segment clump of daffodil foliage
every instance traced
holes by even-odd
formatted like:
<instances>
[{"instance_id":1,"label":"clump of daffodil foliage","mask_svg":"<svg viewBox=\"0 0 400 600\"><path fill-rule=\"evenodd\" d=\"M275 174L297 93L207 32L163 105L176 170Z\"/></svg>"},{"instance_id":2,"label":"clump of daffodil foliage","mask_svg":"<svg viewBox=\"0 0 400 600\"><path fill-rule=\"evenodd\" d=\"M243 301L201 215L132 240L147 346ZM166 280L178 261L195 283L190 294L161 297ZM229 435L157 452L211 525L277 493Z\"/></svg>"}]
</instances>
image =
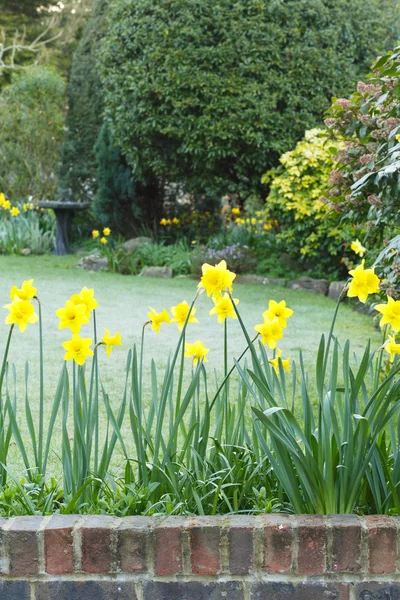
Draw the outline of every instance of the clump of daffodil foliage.
<instances>
[{"instance_id":1,"label":"clump of daffodil foliage","mask_svg":"<svg viewBox=\"0 0 400 600\"><path fill-rule=\"evenodd\" d=\"M223 259L217 264L202 264L200 280L191 303L183 300L172 307L151 306L141 329L141 345L133 344L114 375L125 379L123 394L112 403L101 377L102 362L122 345L121 333L106 331L98 341L97 320L103 318L93 289L85 287L71 296L57 312L59 330L67 330L70 336L60 347L61 374L48 416L45 411L42 310L33 278L11 287L5 322L9 327L0 373L0 515L84 512L121 515L261 513L275 511L280 512L330 514L355 512L400 514L399 468L400 354L400 301L381 293L381 282L373 267L366 267L364 259L349 272L349 278L336 305L329 334L322 336L316 356L315 380L306 373L301 351L298 364L279 348L285 335L296 335L296 316L284 299L268 301L258 323L246 329L239 308L240 303L235 274ZM371 296L381 295L382 302L376 305L383 333L381 347L372 349L368 341L362 355L354 360L348 339L343 345L333 333L340 303L345 294L364 303ZM39 328L40 377L39 384L39 411L33 410L27 368L25 393L22 401L9 378L8 351L28 327ZM202 340L203 319L198 320L197 303L207 305L209 316L220 330L220 343L224 349L222 381L215 381L207 367L209 349ZM149 335L168 335L172 327L179 330L179 340L161 371L153 361L150 385L143 381L144 350ZM235 351L233 365L228 364L231 322L239 324L243 334L243 346ZM16 446L23 468L16 469L9 456L10 445ZM368 251L355 239L351 250L361 257ZM21 412L25 411L28 434L21 427ZM49 454L57 456L57 465L49 465ZM62 435L55 435L57 422Z\"/></svg>"},{"instance_id":2,"label":"clump of daffodil foliage","mask_svg":"<svg viewBox=\"0 0 400 600\"><path fill-rule=\"evenodd\" d=\"M328 269L332 272L338 269L343 252L343 244L354 237L354 229L341 221L337 213L330 211L321 198L328 191L330 174L334 164L331 156L341 147L341 142L330 139L326 131L319 129L313 129L306 132L303 140L297 143L294 149L283 154L280 159L280 166L265 173L261 181L270 186L265 209L269 217L279 223L278 239L282 250L295 260L300 262L308 268L318 267L325 275Z\"/></svg>"}]
</instances>

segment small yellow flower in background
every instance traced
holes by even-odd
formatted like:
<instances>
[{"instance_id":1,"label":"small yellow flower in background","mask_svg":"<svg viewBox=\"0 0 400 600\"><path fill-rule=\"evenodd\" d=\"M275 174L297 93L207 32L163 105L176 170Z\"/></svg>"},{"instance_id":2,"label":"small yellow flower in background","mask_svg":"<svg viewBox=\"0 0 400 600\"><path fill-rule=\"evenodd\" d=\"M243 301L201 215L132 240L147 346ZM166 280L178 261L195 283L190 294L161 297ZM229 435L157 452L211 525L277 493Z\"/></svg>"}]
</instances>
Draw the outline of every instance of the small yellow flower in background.
<instances>
[{"instance_id":1,"label":"small yellow flower in background","mask_svg":"<svg viewBox=\"0 0 400 600\"><path fill-rule=\"evenodd\" d=\"M268 231L272 229L272 225L269 223L267 223L263 225L263 230Z\"/></svg>"},{"instance_id":2,"label":"small yellow flower in background","mask_svg":"<svg viewBox=\"0 0 400 600\"><path fill-rule=\"evenodd\" d=\"M240 208L236 207L233 207L231 213L232 211L232 215L239 215L240 213Z\"/></svg>"},{"instance_id":3,"label":"small yellow flower in background","mask_svg":"<svg viewBox=\"0 0 400 600\"><path fill-rule=\"evenodd\" d=\"M222 292L227 290L232 291L232 283L236 276L236 274L228 270L226 261L222 260L218 265L213 266L206 263L202 265L202 276L198 287L202 287L205 289L208 296L212 295L216 298L220 297Z\"/></svg>"},{"instance_id":4,"label":"small yellow flower in background","mask_svg":"<svg viewBox=\"0 0 400 600\"><path fill-rule=\"evenodd\" d=\"M74 333L70 341L65 341L62 345L66 352L64 356L64 360L74 360L78 365L82 366L85 362L87 357L95 355L94 353L90 348L92 342L92 338L81 338L78 333Z\"/></svg>"},{"instance_id":5,"label":"small yellow flower in background","mask_svg":"<svg viewBox=\"0 0 400 600\"><path fill-rule=\"evenodd\" d=\"M256 225L257 224L257 220L254 216L252 219L251 217L251 223L252 225Z\"/></svg>"},{"instance_id":6,"label":"small yellow flower in background","mask_svg":"<svg viewBox=\"0 0 400 600\"><path fill-rule=\"evenodd\" d=\"M76 305L85 305L86 309L86 315L89 319L91 311L92 311L98 307L98 303L94 297L94 289L88 289L86 286L82 288L81 293L72 295L70 299L71 302Z\"/></svg>"},{"instance_id":7,"label":"small yellow flower in background","mask_svg":"<svg viewBox=\"0 0 400 600\"><path fill-rule=\"evenodd\" d=\"M92 233L92 238L94 239L98 238L100 234L98 230L93 230Z\"/></svg>"},{"instance_id":8,"label":"small yellow flower in background","mask_svg":"<svg viewBox=\"0 0 400 600\"><path fill-rule=\"evenodd\" d=\"M33 298L37 293L37 289L33 285L34 279L29 280L24 280L20 289L15 286L12 287L10 291L10 297L12 301L17 297L21 300L29 300Z\"/></svg>"},{"instance_id":9,"label":"small yellow flower in background","mask_svg":"<svg viewBox=\"0 0 400 600\"><path fill-rule=\"evenodd\" d=\"M34 204L32 203L28 203L28 208L29 210L33 210L34 208Z\"/></svg>"},{"instance_id":10,"label":"small yellow flower in background","mask_svg":"<svg viewBox=\"0 0 400 600\"><path fill-rule=\"evenodd\" d=\"M27 212L28 208L28 204L26 203L24 203L23 206L23 211L26 212Z\"/></svg>"},{"instance_id":11,"label":"small yellow flower in background","mask_svg":"<svg viewBox=\"0 0 400 600\"><path fill-rule=\"evenodd\" d=\"M293 315L294 311L286 306L285 299L278 303L274 300L270 300L268 310L263 313L263 318L272 321L276 318L280 326L284 328L287 326L286 320Z\"/></svg>"},{"instance_id":12,"label":"small yellow flower in background","mask_svg":"<svg viewBox=\"0 0 400 600\"><path fill-rule=\"evenodd\" d=\"M5 324L12 325L17 325L22 333L25 331L29 323L34 324L40 319L34 312L34 307L29 300L22 300L16 296L10 304L4 305L4 308L9 309L9 314L5 320Z\"/></svg>"},{"instance_id":13,"label":"small yellow flower in background","mask_svg":"<svg viewBox=\"0 0 400 600\"><path fill-rule=\"evenodd\" d=\"M165 309L159 314L154 308L150 307L150 312L148 313L148 317L152 325L152 329L158 334L160 330L161 324L165 323L170 324L171 320L170 316L167 310Z\"/></svg>"},{"instance_id":14,"label":"small yellow flower in background","mask_svg":"<svg viewBox=\"0 0 400 600\"><path fill-rule=\"evenodd\" d=\"M390 362L393 362L396 354L400 354L400 344L396 343L395 337L390 335L389 335L387 340L384 346L384 348L390 355Z\"/></svg>"},{"instance_id":15,"label":"small yellow flower in background","mask_svg":"<svg viewBox=\"0 0 400 600\"><path fill-rule=\"evenodd\" d=\"M105 227L103 230L103 235L105 236L109 236L111 233L111 229L109 227Z\"/></svg>"},{"instance_id":16,"label":"small yellow flower in background","mask_svg":"<svg viewBox=\"0 0 400 600\"><path fill-rule=\"evenodd\" d=\"M20 210L16 207L12 207L10 211L12 217L15 217L19 215L20 214Z\"/></svg>"},{"instance_id":17,"label":"small yellow flower in background","mask_svg":"<svg viewBox=\"0 0 400 600\"><path fill-rule=\"evenodd\" d=\"M81 326L88 323L89 319L87 315L87 307L85 304L81 304L75 305L71 300L67 300L64 308L61 308L56 311L56 314L60 320L59 329L68 328L74 333L77 334L80 330Z\"/></svg>"},{"instance_id":18,"label":"small yellow flower in background","mask_svg":"<svg viewBox=\"0 0 400 600\"><path fill-rule=\"evenodd\" d=\"M196 340L193 344L187 343L185 345L185 357L193 357L193 365L197 364L199 360L203 360L203 362L207 362L208 360L206 356L211 349L206 349L204 344L200 340Z\"/></svg>"},{"instance_id":19,"label":"small yellow flower in background","mask_svg":"<svg viewBox=\"0 0 400 600\"><path fill-rule=\"evenodd\" d=\"M281 357L282 353L281 349L277 349L276 351L276 355L274 359L269 360L269 362L273 367L276 373L278 374L279 372L279 360ZM290 372L290 357L286 358L288 359L281 359L283 369L288 372Z\"/></svg>"},{"instance_id":20,"label":"small yellow flower in background","mask_svg":"<svg viewBox=\"0 0 400 600\"><path fill-rule=\"evenodd\" d=\"M159 224L163 226L167 225L167 219L163 218L162 218L159 223Z\"/></svg>"},{"instance_id":21,"label":"small yellow flower in background","mask_svg":"<svg viewBox=\"0 0 400 600\"><path fill-rule=\"evenodd\" d=\"M353 251L358 255L361 257L363 257L366 251L366 248L360 243L358 239L356 239L356 240L352 242L350 247L352 251Z\"/></svg>"},{"instance_id":22,"label":"small yellow flower in background","mask_svg":"<svg viewBox=\"0 0 400 600\"><path fill-rule=\"evenodd\" d=\"M177 323L179 331L182 331L184 325L186 321L187 316L189 312L190 308L189 304L185 300L183 302L171 308L171 312L173 317L170 322L173 323ZM199 322L195 315L197 308L193 307L187 324L193 323L197 323Z\"/></svg>"},{"instance_id":23,"label":"small yellow flower in background","mask_svg":"<svg viewBox=\"0 0 400 600\"><path fill-rule=\"evenodd\" d=\"M395 139L399 142L400 142L400 134L396 134L398 135L395 135Z\"/></svg>"},{"instance_id":24,"label":"small yellow flower in background","mask_svg":"<svg viewBox=\"0 0 400 600\"><path fill-rule=\"evenodd\" d=\"M175 216L172 220L172 224L178 225L180 222L181 221L177 218Z\"/></svg>"},{"instance_id":25,"label":"small yellow flower in background","mask_svg":"<svg viewBox=\"0 0 400 600\"><path fill-rule=\"evenodd\" d=\"M375 309L383 315L379 325L382 327L387 324L391 326L395 332L400 332L400 301L398 300L396 301L388 295L388 300L387 304L380 304L375 306Z\"/></svg>"},{"instance_id":26,"label":"small yellow flower in background","mask_svg":"<svg viewBox=\"0 0 400 600\"><path fill-rule=\"evenodd\" d=\"M254 328L262 337L261 342L268 345L271 350L276 349L277 341L283 337L283 332L282 328L277 319L272 320L265 318L263 323L255 326Z\"/></svg>"},{"instance_id":27,"label":"small yellow flower in background","mask_svg":"<svg viewBox=\"0 0 400 600\"><path fill-rule=\"evenodd\" d=\"M218 299L213 299L215 306L211 310L209 314L218 316L218 321L221 325L228 317L237 318L234 308L234 306L228 294L223 294L225 295ZM233 299L234 303L237 305L240 301L237 299Z\"/></svg>"},{"instance_id":28,"label":"small yellow flower in background","mask_svg":"<svg viewBox=\"0 0 400 600\"><path fill-rule=\"evenodd\" d=\"M5 210L10 210L11 206L11 202L8 200L4 200L2 205Z\"/></svg>"},{"instance_id":29,"label":"small yellow flower in background","mask_svg":"<svg viewBox=\"0 0 400 600\"><path fill-rule=\"evenodd\" d=\"M0 193L0 207L3 207L4 203L6 199L4 193Z\"/></svg>"},{"instance_id":30,"label":"small yellow flower in background","mask_svg":"<svg viewBox=\"0 0 400 600\"><path fill-rule=\"evenodd\" d=\"M100 342L106 346L106 351L109 357L111 354L112 348L115 346L122 346L122 340L121 336L119 332L116 332L114 336L111 336L109 330L105 328L104 327L105 333Z\"/></svg>"},{"instance_id":31,"label":"small yellow flower in background","mask_svg":"<svg viewBox=\"0 0 400 600\"><path fill-rule=\"evenodd\" d=\"M365 303L369 294L378 293L380 280L372 268L364 270L364 265L365 261L364 261L354 269L349 271L349 273L353 278L350 284L347 295L350 297L358 297L361 302Z\"/></svg>"},{"instance_id":32,"label":"small yellow flower in background","mask_svg":"<svg viewBox=\"0 0 400 600\"><path fill-rule=\"evenodd\" d=\"M107 237L103 237L100 239L100 243L104 245L106 245L108 242L106 238Z\"/></svg>"}]
</instances>

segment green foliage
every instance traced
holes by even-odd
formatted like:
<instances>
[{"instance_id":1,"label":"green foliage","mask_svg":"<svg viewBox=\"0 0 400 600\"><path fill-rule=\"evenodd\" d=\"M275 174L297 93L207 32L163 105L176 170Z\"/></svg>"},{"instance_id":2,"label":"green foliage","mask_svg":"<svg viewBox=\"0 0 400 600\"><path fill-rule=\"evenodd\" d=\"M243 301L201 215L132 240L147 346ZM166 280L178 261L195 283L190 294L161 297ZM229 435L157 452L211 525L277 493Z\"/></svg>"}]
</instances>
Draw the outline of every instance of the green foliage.
<instances>
[{"instance_id":1,"label":"green foliage","mask_svg":"<svg viewBox=\"0 0 400 600\"><path fill-rule=\"evenodd\" d=\"M105 13L107 5L107 0L97 0L93 13L86 26L79 44L75 52L68 87L68 110L66 119L67 133L62 153L62 163L60 171L60 187L70 190L74 199L93 199L96 188L96 172L97 166L95 152L95 147L103 122L103 94L97 70L97 50L104 34L105 28Z\"/></svg>"},{"instance_id":2,"label":"green foliage","mask_svg":"<svg viewBox=\"0 0 400 600\"><path fill-rule=\"evenodd\" d=\"M304 139L297 144L294 150L287 152L280 158L281 165L263 175L263 183L270 183L270 191L266 201L266 213L279 224L278 240L280 241L281 249L293 259L304 264L309 268L318 264L325 269L338 268L340 258L343 253L343 243L350 241L355 234L352 228L341 223L337 213L330 211L321 198L328 188L330 173L333 167L332 153L336 153L341 146L339 141L330 141L326 130L314 129L306 132Z\"/></svg>"},{"instance_id":3,"label":"green foliage","mask_svg":"<svg viewBox=\"0 0 400 600\"><path fill-rule=\"evenodd\" d=\"M13 201L26 201L28 196L33 196L35 200L50 199L54 194L56 186L56 174L58 169L60 146L64 137L65 84L63 79L51 69L43 67L33 67L20 74L14 74L11 85L3 89L0 95L0 190Z\"/></svg>"},{"instance_id":4,"label":"green foliage","mask_svg":"<svg viewBox=\"0 0 400 600\"><path fill-rule=\"evenodd\" d=\"M9 217L5 216L5 211L0 210L0 253L9 254L19 254L24 253L43 254L51 252L54 246L55 228L55 218L52 210L44 213L34 210L23 211L22 207L20 207L20 214L16 217Z\"/></svg>"},{"instance_id":5,"label":"green foliage","mask_svg":"<svg viewBox=\"0 0 400 600\"><path fill-rule=\"evenodd\" d=\"M116 249L115 256L111 259L114 266L114 270L126 274L138 275L145 266L167 266L172 268L174 275L185 275L190 273L192 261L191 253L185 241L185 239L167 246L162 243L147 243L142 245L132 252L128 252L122 247Z\"/></svg>"},{"instance_id":6,"label":"green foliage","mask_svg":"<svg viewBox=\"0 0 400 600\"><path fill-rule=\"evenodd\" d=\"M266 166L271 167L282 153L294 145L308 127L314 126L327 107L332 94L345 93L360 74L366 72L374 53L394 37L392 33L394 11L398 11L394 2L373 0L335 0L291 0L284 2L273 0L247 0L233 3L229 0L116 0L110 8L107 35L101 51L102 76L107 110L112 119L116 140L139 175L148 170L191 191L207 192L214 196L235 192L245 197L254 190L261 192L259 180Z\"/></svg>"},{"instance_id":7,"label":"green foliage","mask_svg":"<svg viewBox=\"0 0 400 600\"><path fill-rule=\"evenodd\" d=\"M96 175L97 185L97 190L93 206L93 213L100 225L110 227L113 232L127 237L135 232L135 221L137 226L142 213L136 203L136 188L131 168L127 164L120 152L113 144L108 125L104 124L100 132L99 138L95 148L97 163L97 171Z\"/></svg>"}]
</instances>

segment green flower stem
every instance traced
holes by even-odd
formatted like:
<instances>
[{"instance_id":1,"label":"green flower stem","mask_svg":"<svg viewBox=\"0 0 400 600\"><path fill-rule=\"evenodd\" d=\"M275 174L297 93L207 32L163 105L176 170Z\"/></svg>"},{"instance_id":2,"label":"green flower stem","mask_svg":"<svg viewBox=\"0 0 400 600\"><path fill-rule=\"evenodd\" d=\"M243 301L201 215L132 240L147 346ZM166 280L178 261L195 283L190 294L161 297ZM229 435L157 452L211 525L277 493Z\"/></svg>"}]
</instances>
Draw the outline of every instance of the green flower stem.
<instances>
[{"instance_id":1,"label":"green flower stem","mask_svg":"<svg viewBox=\"0 0 400 600\"><path fill-rule=\"evenodd\" d=\"M94 408L95 445L94 450L94 469L96 474L98 468L99 444L99 416L98 409L99 401L98 403L99 391L99 375L98 368L97 341L97 331L96 312L97 311L93 310L93 317L94 339L94 358L93 356L94 363L95 377Z\"/></svg>"},{"instance_id":2,"label":"green flower stem","mask_svg":"<svg viewBox=\"0 0 400 600\"><path fill-rule=\"evenodd\" d=\"M2 407L2 387L5 373L6 369L7 361L9 350L12 334L14 328L14 324L12 324L10 328L7 341L1 369L0 374L0 410Z\"/></svg>"},{"instance_id":3,"label":"green flower stem","mask_svg":"<svg viewBox=\"0 0 400 600\"><path fill-rule=\"evenodd\" d=\"M181 403L181 399L183 382L184 364L185 344L185 329L183 330L182 343L181 360L180 365L178 385L176 400L175 415L175 420L179 413Z\"/></svg>"},{"instance_id":4,"label":"green flower stem","mask_svg":"<svg viewBox=\"0 0 400 600\"><path fill-rule=\"evenodd\" d=\"M229 393L228 395L229 380L227 379L228 369L228 358L227 351L228 341L227 328L228 330L227 323L227 318L225 318L224 323L224 381L227 380L227 385L224 386L224 401L225 423L225 441L227 445L229 442L228 438L229 428L229 422L228 399Z\"/></svg>"},{"instance_id":5,"label":"green flower stem","mask_svg":"<svg viewBox=\"0 0 400 600\"><path fill-rule=\"evenodd\" d=\"M45 476L43 465L43 443L44 421L44 367L43 344L43 336L42 317L41 304L38 297L34 296L38 304L39 320L39 335L40 373L40 387L39 410L39 424L38 447L38 463L37 467L41 475Z\"/></svg>"}]
</instances>

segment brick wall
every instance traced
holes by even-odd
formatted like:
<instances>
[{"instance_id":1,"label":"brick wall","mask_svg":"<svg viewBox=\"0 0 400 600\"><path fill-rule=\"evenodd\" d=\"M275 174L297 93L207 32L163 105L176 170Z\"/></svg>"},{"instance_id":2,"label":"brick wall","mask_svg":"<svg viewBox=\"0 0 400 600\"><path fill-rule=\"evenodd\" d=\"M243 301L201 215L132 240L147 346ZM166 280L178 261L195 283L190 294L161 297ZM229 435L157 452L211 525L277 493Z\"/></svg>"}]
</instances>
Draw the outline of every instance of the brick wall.
<instances>
[{"instance_id":1,"label":"brick wall","mask_svg":"<svg viewBox=\"0 0 400 600\"><path fill-rule=\"evenodd\" d=\"M0 600L400 600L400 555L399 550L400 518L373 516L362 518L355 516L334 516L330 517L270 515L251 517L157 518L131 517L123 519L99 516L56 516L50 517L23 517L0 520L1 573L0 580Z\"/></svg>"}]
</instances>

